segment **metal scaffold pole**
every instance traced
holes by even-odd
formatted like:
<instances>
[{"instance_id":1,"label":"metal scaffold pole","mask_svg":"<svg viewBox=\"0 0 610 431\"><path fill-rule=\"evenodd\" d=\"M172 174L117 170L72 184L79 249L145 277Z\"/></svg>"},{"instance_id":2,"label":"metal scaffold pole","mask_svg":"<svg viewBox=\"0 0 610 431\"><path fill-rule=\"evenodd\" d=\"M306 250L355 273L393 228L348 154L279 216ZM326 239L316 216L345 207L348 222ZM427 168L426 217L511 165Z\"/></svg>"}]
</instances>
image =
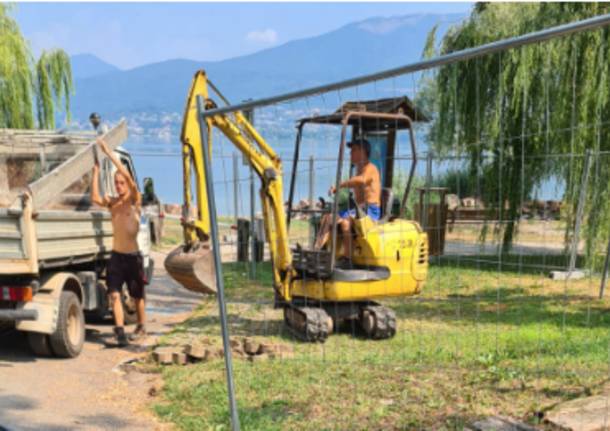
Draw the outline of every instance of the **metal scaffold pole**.
<instances>
[{"instance_id":1,"label":"metal scaffold pole","mask_svg":"<svg viewBox=\"0 0 610 431\"><path fill-rule=\"evenodd\" d=\"M207 123L202 116L204 109L204 102L202 97L198 94L197 99L198 119L199 121L205 172L205 182L208 199L208 207L210 222L210 229L215 270L217 285L217 294L222 334L227 381L228 394L232 428L233 431L238 431L240 427L235 395L232 367L232 362L231 349L228 330L226 307L224 292L224 286L219 237L217 216L213 182L213 172L211 166L210 160Z\"/></svg>"},{"instance_id":2,"label":"metal scaffold pole","mask_svg":"<svg viewBox=\"0 0 610 431\"><path fill-rule=\"evenodd\" d=\"M610 14L606 14L553 27L519 36L513 37L458 51L375 73L356 77L324 85L312 87L275 96L253 100L249 100L242 103L209 110L204 113L204 118L230 112L241 111L288 101L356 86L397 76L421 71L478 57L540 42L555 38L601 27L610 24Z\"/></svg>"}]
</instances>

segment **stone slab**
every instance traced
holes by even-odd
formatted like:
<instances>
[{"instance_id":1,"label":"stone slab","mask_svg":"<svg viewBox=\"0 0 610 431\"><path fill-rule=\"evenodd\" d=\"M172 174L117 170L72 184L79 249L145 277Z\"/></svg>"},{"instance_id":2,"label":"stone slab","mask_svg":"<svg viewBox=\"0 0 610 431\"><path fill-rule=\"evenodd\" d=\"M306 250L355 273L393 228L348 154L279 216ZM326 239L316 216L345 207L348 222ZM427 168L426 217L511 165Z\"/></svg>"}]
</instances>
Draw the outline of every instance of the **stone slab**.
<instances>
[{"instance_id":1,"label":"stone slab","mask_svg":"<svg viewBox=\"0 0 610 431\"><path fill-rule=\"evenodd\" d=\"M588 274L584 271L579 270L575 270L571 272L567 271L551 271L550 276L551 279L556 281L573 280L577 280L584 279Z\"/></svg>"},{"instance_id":2,"label":"stone slab","mask_svg":"<svg viewBox=\"0 0 610 431\"><path fill-rule=\"evenodd\" d=\"M468 430L475 431L537 431L537 429L524 423L511 418L498 416L493 416L475 422L469 426Z\"/></svg>"},{"instance_id":3,"label":"stone slab","mask_svg":"<svg viewBox=\"0 0 610 431\"><path fill-rule=\"evenodd\" d=\"M561 429L577 431L587 431L610 430L610 394L605 394L572 400L558 405L545 414L545 421Z\"/></svg>"},{"instance_id":4,"label":"stone slab","mask_svg":"<svg viewBox=\"0 0 610 431\"><path fill-rule=\"evenodd\" d=\"M153 352L153 359L159 364L169 364L173 363L173 353L177 350L173 347L157 347Z\"/></svg>"}]
</instances>

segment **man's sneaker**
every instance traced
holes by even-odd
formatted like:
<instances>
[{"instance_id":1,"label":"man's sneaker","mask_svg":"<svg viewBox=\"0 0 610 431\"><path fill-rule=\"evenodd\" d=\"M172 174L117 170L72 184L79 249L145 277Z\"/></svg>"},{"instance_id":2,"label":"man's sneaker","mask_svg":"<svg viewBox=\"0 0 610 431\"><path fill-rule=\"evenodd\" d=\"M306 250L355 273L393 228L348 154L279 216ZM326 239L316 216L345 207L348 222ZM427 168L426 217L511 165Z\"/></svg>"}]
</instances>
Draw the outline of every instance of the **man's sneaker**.
<instances>
[{"instance_id":1,"label":"man's sneaker","mask_svg":"<svg viewBox=\"0 0 610 431\"><path fill-rule=\"evenodd\" d=\"M146 337L147 335L146 331L144 326L140 324L139 323L133 333L129 336L129 340L132 341L137 341L142 339Z\"/></svg>"},{"instance_id":2,"label":"man's sneaker","mask_svg":"<svg viewBox=\"0 0 610 431\"><path fill-rule=\"evenodd\" d=\"M115 327L114 330L116 340L119 347L124 347L128 345L129 344L129 340L128 340L123 327Z\"/></svg>"}]
</instances>

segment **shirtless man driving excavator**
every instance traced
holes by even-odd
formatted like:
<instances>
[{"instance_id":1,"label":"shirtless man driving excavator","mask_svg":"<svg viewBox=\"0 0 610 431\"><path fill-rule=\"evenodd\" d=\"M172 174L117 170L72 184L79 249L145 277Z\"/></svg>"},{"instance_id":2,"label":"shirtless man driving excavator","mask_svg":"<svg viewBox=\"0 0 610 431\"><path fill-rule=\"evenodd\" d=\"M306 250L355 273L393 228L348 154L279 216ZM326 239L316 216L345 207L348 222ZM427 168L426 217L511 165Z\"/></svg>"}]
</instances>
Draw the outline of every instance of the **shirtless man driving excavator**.
<instances>
[{"instance_id":1,"label":"shirtless man driving excavator","mask_svg":"<svg viewBox=\"0 0 610 431\"><path fill-rule=\"evenodd\" d=\"M139 229L141 210L141 196L133 179L129 172L107 146L102 139L98 138L96 142L99 147L111 160L117 169L114 176L115 187L118 197L99 196L99 163L94 164L91 194L92 203L108 208L111 212L113 231L113 243L111 256L106 269L106 280L115 321L114 333L119 346L125 346L129 343L124 330L124 318L121 297L123 284L127 285L130 295L135 301L137 312L138 324L130 339L135 340L146 336L145 325L145 314L144 291L145 280L142 257L139 251L137 240Z\"/></svg>"},{"instance_id":2,"label":"shirtless man driving excavator","mask_svg":"<svg viewBox=\"0 0 610 431\"><path fill-rule=\"evenodd\" d=\"M346 188L353 189L355 202L373 221L378 221L381 216L381 181L378 169L369 159L371 149L370 144L366 139L357 139L346 144L351 150L350 161L356 168L356 175L339 184L339 188ZM351 260L351 230L356 212L356 208L339 212L338 226L341 228L344 260ZM331 230L331 215L326 213L321 222L321 226L314 247L318 249L322 248L329 238ZM336 187L332 185L328 193L336 195Z\"/></svg>"}]
</instances>

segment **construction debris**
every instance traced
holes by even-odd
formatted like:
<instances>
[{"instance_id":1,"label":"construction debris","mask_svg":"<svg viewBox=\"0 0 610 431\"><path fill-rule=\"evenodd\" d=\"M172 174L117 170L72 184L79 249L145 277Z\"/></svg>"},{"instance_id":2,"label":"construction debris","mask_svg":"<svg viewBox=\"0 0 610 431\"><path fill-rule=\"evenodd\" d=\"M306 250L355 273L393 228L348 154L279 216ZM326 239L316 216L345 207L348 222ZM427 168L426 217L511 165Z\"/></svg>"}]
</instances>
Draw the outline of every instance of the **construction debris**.
<instances>
[{"instance_id":1,"label":"construction debris","mask_svg":"<svg viewBox=\"0 0 610 431\"><path fill-rule=\"evenodd\" d=\"M159 347L155 348L152 354L152 358L157 364L164 365L174 364L179 365L185 365L189 363L193 363L209 361L222 358L225 350L221 347L212 345L209 339L203 340L196 340L184 345L168 346ZM251 337L243 337L238 339L234 338L230 340L231 351L234 358L248 360L252 362L257 362L272 359L290 359L294 358L294 350L292 346L278 343L261 342Z\"/></svg>"},{"instance_id":2,"label":"construction debris","mask_svg":"<svg viewBox=\"0 0 610 431\"><path fill-rule=\"evenodd\" d=\"M186 346L185 351L191 361L196 362L202 360L206 357L206 348L201 344L193 343L195 344L190 344Z\"/></svg>"},{"instance_id":3,"label":"construction debris","mask_svg":"<svg viewBox=\"0 0 610 431\"><path fill-rule=\"evenodd\" d=\"M259 343L254 340L250 338L245 338L243 341L244 350L247 354L252 355L256 355L258 352L260 347L260 343Z\"/></svg>"},{"instance_id":4,"label":"construction debris","mask_svg":"<svg viewBox=\"0 0 610 431\"><path fill-rule=\"evenodd\" d=\"M181 352L173 352L172 355L173 363L176 365L186 365L187 363L187 356L185 353Z\"/></svg>"},{"instance_id":5,"label":"construction debris","mask_svg":"<svg viewBox=\"0 0 610 431\"><path fill-rule=\"evenodd\" d=\"M267 354L259 354L257 355L250 355L248 356L248 360L251 362L260 362L268 359L271 357Z\"/></svg>"},{"instance_id":6,"label":"construction debris","mask_svg":"<svg viewBox=\"0 0 610 431\"><path fill-rule=\"evenodd\" d=\"M157 363L162 365L169 364L173 364L173 359L174 347L158 347L154 349L152 354L153 358Z\"/></svg>"}]
</instances>

